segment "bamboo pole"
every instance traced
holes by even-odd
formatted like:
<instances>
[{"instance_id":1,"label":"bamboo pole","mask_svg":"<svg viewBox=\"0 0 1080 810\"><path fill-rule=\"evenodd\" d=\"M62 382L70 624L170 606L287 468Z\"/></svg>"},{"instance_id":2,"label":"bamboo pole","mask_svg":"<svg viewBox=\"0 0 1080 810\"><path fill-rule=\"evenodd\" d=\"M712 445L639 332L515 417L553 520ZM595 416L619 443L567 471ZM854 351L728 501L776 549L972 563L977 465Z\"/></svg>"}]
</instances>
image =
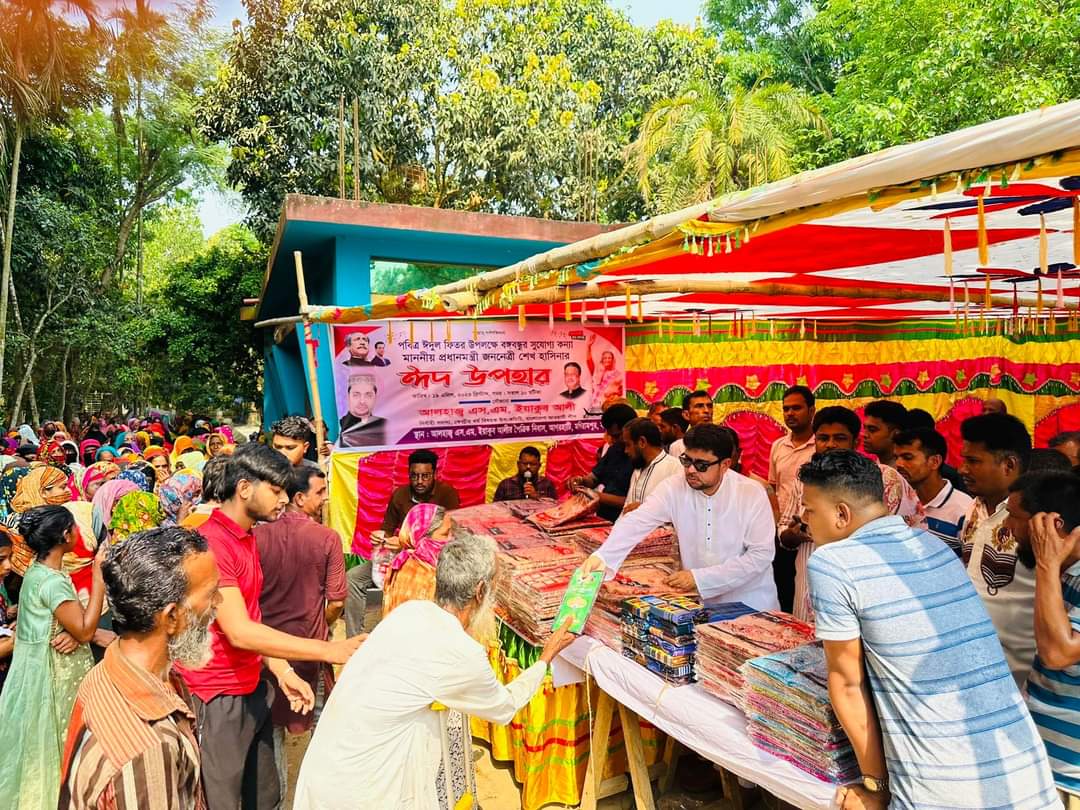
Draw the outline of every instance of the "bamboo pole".
<instances>
[{"instance_id":1,"label":"bamboo pole","mask_svg":"<svg viewBox=\"0 0 1080 810\"><path fill-rule=\"evenodd\" d=\"M338 125L338 163L339 199L345 199L345 98L343 92L339 96Z\"/></svg>"},{"instance_id":2,"label":"bamboo pole","mask_svg":"<svg viewBox=\"0 0 1080 810\"><path fill-rule=\"evenodd\" d=\"M320 460L326 441L325 421L323 421L316 367L316 360L311 322L306 316L303 320L304 331L303 335L307 362L308 380L311 391L313 412L316 424L316 436ZM302 255L300 251L293 251L300 308L302 314L308 309L308 302L302 262Z\"/></svg>"},{"instance_id":3,"label":"bamboo pole","mask_svg":"<svg viewBox=\"0 0 1080 810\"><path fill-rule=\"evenodd\" d=\"M359 118L359 105L358 98L354 96L352 103L353 152L353 196L356 201L360 200L361 181L360 168L360 141Z\"/></svg>"},{"instance_id":4,"label":"bamboo pole","mask_svg":"<svg viewBox=\"0 0 1080 810\"><path fill-rule=\"evenodd\" d=\"M654 280L638 280L623 284L590 282L561 289L555 287L521 291L515 296L511 305L544 304L570 300L620 298L628 294L636 296L665 293L716 292L732 294L751 294L764 296L795 295L814 297L849 297L888 300L919 300L949 302L949 291L921 286L893 286L886 288L831 285L804 285L780 282L766 283L735 282L719 279L683 278L673 277ZM447 311L462 312L475 304L475 296L470 293L443 295L442 304ZM994 306L1011 307L1013 302L1010 296L990 296ZM1034 303L1034 299L1021 298L1023 303Z\"/></svg>"}]
</instances>

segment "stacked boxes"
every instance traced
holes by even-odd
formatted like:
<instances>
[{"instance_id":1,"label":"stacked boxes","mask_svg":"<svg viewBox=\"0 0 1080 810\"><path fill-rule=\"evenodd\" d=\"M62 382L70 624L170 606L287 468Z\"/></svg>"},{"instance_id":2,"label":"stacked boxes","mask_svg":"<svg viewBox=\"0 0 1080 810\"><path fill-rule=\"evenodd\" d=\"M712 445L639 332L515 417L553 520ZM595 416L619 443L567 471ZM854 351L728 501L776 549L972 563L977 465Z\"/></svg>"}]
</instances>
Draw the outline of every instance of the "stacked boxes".
<instances>
[{"instance_id":1,"label":"stacked boxes","mask_svg":"<svg viewBox=\"0 0 1080 810\"><path fill-rule=\"evenodd\" d=\"M694 628L698 624L718 618L729 618L752 612L747 606L737 603L707 609L700 602L685 596L644 596L624 600L621 611L623 652L624 656L634 660L673 685L683 685L694 681L694 662L696 651Z\"/></svg>"}]
</instances>

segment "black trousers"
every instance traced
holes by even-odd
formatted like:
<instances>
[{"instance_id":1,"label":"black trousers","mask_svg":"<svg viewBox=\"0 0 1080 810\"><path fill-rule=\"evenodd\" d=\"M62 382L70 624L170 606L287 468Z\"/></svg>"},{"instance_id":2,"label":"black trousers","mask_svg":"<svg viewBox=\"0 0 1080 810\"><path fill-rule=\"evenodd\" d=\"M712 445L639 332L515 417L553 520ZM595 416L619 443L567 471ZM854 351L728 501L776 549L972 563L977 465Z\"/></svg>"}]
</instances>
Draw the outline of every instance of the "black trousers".
<instances>
[{"instance_id":1,"label":"black trousers","mask_svg":"<svg viewBox=\"0 0 1080 810\"><path fill-rule=\"evenodd\" d=\"M274 688L264 677L254 692L244 696L220 695L205 703L193 695L201 753L202 779L209 810L274 810L281 800L274 750L273 730L271 716Z\"/></svg>"},{"instance_id":2,"label":"black trousers","mask_svg":"<svg viewBox=\"0 0 1080 810\"><path fill-rule=\"evenodd\" d=\"M777 539L775 545L775 554L773 563L774 581L777 588L778 600L782 611L791 613L794 601L797 551L790 551L782 547Z\"/></svg>"}]
</instances>

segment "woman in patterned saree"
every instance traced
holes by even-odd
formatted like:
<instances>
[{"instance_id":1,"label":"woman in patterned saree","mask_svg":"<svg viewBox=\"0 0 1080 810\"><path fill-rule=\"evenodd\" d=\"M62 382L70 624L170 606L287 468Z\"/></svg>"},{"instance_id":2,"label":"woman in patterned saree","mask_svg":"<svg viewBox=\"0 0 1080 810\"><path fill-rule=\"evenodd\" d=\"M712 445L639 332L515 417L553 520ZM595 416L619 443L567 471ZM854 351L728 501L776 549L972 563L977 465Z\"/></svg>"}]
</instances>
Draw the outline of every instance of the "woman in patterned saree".
<instances>
[{"instance_id":1,"label":"woman in patterned saree","mask_svg":"<svg viewBox=\"0 0 1080 810\"><path fill-rule=\"evenodd\" d=\"M62 749L77 688L94 663L88 644L97 627L103 606L104 585L101 573L102 553L93 562L93 582L87 607L79 602L70 577L61 571L63 556L74 548L78 537L74 515L62 506L42 506L29 509L21 518L19 531L35 557L27 571L21 589L14 652L0 703L0 717L5 718L0 728L0 795L11 810L55 810L59 793ZM57 647L62 631L75 649L67 650Z\"/></svg>"}]
</instances>

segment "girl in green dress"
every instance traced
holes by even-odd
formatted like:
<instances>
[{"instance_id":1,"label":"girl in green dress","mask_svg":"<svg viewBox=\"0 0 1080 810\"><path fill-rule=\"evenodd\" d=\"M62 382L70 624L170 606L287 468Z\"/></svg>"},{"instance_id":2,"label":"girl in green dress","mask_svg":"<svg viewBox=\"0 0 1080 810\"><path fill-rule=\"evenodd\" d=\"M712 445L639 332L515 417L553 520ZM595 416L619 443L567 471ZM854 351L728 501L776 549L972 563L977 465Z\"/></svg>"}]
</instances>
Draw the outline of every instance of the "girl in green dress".
<instances>
[{"instance_id":1,"label":"girl in green dress","mask_svg":"<svg viewBox=\"0 0 1080 810\"><path fill-rule=\"evenodd\" d=\"M56 810L61 778L62 751L78 686L94 664L88 643L94 634L101 614L104 592L101 565L107 543L102 543L93 565L92 587L87 607L80 604L70 577L60 571L64 554L74 549L79 537L73 514L62 506L40 506L24 512L18 530L35 557L26 572L20 594L14 653L0 702L0 798L13 810Z\"/></svg>"}]
</instances>

